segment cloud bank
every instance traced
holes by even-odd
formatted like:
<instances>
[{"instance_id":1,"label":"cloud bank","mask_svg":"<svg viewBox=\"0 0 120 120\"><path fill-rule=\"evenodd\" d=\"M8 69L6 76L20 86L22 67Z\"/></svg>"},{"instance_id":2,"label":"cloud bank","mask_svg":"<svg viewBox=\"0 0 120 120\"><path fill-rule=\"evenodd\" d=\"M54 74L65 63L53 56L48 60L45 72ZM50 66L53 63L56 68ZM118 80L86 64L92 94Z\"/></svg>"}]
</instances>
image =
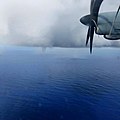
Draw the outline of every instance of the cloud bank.
<instances>
[{"instance_id":1,"label":"cloud bank","mask_svg":"<svg viewBox=\"0 0 120 120\"><path fill-rule=\"evenodd\" d=\"M80 17L84 15L89 13L89 7L90 1L80 0L43 0L5 0L1 0L0 9L0 44L25 45L23 46L40 46L45 47L43 46L54 47L81 47L85 46L85 40L87 28L81 24L79 22ZM94 46L119 46L119 41L108 41L103 38L103 37L95 35L94 42ZM111 11L116 10L119 4L120 4L119 0L114 1L110 0L104 0L104 1L101 7L101 11Z\"/></svg>"}]
</instances>

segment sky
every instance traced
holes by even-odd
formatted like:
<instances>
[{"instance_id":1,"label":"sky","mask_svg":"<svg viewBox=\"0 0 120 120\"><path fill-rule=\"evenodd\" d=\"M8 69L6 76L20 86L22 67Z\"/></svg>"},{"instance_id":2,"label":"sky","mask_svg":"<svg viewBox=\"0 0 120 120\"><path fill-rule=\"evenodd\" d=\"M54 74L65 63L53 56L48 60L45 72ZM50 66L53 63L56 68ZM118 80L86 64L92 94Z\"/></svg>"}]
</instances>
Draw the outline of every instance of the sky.
<instances>
[{"instance_id":1,"label":"sky","mask_svg":"<svg viewBox=\"0 0 120 120\"><path fill-rule=\"evenodd\" d=\"M80 17L85 16L83 15L89 14L90 0L0 0L1 1L0 8L0 44L15 45L32 46L53 47L84 47L85 45L86 33L88 28L80 23L79 21ZM116 11L120 3L120 1L118 0L104 0L101 7L100 12L112 11ZM94 40L94 46L120 46L120 45L119 41L110 41L106 40L101 36L95 35Z\"/></svg>"}]
</instances>

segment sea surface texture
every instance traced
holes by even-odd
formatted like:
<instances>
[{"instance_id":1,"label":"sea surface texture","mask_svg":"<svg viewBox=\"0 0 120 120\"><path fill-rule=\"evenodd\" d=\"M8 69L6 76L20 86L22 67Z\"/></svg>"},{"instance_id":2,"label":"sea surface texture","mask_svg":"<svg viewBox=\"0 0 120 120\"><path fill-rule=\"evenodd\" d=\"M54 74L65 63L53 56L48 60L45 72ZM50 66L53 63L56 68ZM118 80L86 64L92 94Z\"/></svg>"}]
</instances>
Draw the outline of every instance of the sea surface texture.
<instances>
[{"instance_id":1,"label":"sea surface texture","mask_svg":"<svg viewBox=\"0 0 120 120\"><path fill-rule=\"evenodd\" d=\"M0 49L0 120L120 120L120 48L94 48L93 54L89 54L89 48L47 48L45 51L45 48L21 47L3 47L3 45Z\"/></svg>"}]
</instances>

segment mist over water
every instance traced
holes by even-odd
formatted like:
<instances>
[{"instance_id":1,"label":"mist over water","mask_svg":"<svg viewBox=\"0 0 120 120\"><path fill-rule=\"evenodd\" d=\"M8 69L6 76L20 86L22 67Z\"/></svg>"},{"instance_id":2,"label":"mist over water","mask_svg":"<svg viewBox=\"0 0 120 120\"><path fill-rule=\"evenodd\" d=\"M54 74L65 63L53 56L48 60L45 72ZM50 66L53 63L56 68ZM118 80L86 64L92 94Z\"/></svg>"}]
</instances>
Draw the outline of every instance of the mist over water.
<instances>
[{"instance_id":1,"label":"mist over water","mask_svg":"<svg viewBox=\"0 0 120 120\"><path fill-rule=\"evenodd\" d=\"M70 1L64 0L51 0L53 1L46 0L42 1L42 0L11 0L4 0L6 1L1 0L0 9L0 44L12 44L16 45L33 46L49 46L49 47L53 46L53 47L57 46L62 47L80 47L85 45L85 40L87 27L83 26L79 21L80 17L86 14L89 14L89 9L90 1L78 0L68 0ZM116 10L119 4L119 0L114 1L110 0L104 0L103 5L102 3L101 10L102 12L107 11L111 11ZM94 46L119 46L119 41L115 42L107 41L103 38L101 37L95 36L94 42Z\"/></svg>"}]
</instances>

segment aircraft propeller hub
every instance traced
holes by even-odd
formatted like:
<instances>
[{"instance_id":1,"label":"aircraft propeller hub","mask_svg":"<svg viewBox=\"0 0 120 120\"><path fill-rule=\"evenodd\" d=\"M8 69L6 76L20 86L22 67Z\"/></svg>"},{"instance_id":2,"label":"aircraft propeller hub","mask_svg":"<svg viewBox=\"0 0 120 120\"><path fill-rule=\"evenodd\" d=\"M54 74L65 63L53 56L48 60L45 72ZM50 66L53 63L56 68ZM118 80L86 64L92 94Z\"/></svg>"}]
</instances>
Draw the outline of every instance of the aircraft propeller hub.
<instances>
[{"instance_id":1,"label":"aircraft propeller hub","mask_svg":"<svg viewBox=\"0 0 120 120\"><path fill-rule=\"evenodd\" d=\"M85 15L87 16L83 16L80 20L81 23L85 25L90 26L91 24L91 22L90 15Z\"/></svg>"}]
</instances>

